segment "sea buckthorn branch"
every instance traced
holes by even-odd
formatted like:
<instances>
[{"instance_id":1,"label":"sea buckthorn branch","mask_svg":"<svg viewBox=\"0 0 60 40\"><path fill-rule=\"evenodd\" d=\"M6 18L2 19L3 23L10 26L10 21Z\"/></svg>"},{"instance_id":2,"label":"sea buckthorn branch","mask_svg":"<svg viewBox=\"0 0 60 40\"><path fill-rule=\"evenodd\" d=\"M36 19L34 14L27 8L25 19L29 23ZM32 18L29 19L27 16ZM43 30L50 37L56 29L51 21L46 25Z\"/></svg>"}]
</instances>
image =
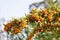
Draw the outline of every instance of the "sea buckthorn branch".
<instances>
[{"instance_id":1,"label":"sea buckthorn branch","mask_svg":"<svg viewBox=\"0 0 60 40\"><path fill-rule=\"evenodd\" d=\"M13 34L17 35L19 32L20 34L23 29L27 29L25 30L27 35L27 40L31 40L32 36L33 38L35 34L36 36L36 33L40 33L39 32L43 34L43 33L52 32L52 33L55 32L56 34L56 35L60 34L60 11L57 11L60 9L57 7L53 7L55 8L44 8L39 10L37 9L33 9L28 13L30 14L26 15L26 17L18 19L14 19L9 22L6 24L5 25L4 30L7 32L11 32ZM30 33L32 31L34 32ZM29 33L31 34L29 35L28 36ZM32 29L33 29L34 30L32 30ZM57 36L57 37L58 37L58 36ZM60 36L59 36L59 37L60 37Z\"/></svg>"},{"instance_id":2,"label":"sea buckthorn branch","mask_svg":"<svg viewBox=\"0 0 60 40\"><path fill-rule=\"evenodd\" d=\"M8 22L5 26L4 30L7 32L8 31L14 34L16 34L20 32L22 28L25 28L26 27L25 23L21 20L15 19L12 21Z\"/></svg>"},{"instance_id":3,"label":"sea buckthorn branch","mask_svg":"<svg viewBox=\"0 0 60 40\"><path fill-rule=\"evenodd\" d=\"M46 9L42 10L42 13L46 13L46 14L41 15L43 18L40 17L40 20L38 20L38 22L35 20L36 23L38 23L39 26L42 27L43 32L46 32L48 29L49 31L53 31L54 29L55 31L59 29L56 29L56 28L59 28L60 26L59 24L60 24L59 20L60 21L60 16L59 16L59 13L54 9L53 10L51 9L49 10L50 13L48 13L48 11L46 11ZM43 22L41 21L44 18ZM42 25L39 24L43 23ZM46 21L46 24L44 22ZM46 15L45 17L44 15ZM37 17L35 16L35 17ZM54 20L53 19L54 18ZM44 20L46 20L44 21ZM51 11L52 10L52 11ZM40 13L41 13L41 12ZM40 15L39 15L40 16ZM33 19L33 18L32 18ZM33 27L34 27L34 26Z\"/></svg>"}]
</instances>

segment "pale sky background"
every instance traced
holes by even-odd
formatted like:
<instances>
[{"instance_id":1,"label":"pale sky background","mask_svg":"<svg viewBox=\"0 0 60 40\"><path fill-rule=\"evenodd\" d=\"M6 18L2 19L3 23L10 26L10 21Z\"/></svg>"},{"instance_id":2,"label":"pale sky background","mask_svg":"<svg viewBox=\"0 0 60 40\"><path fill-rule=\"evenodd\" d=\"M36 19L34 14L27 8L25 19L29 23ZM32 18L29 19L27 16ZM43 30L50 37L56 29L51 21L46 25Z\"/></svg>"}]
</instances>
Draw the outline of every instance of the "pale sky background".
<instances>
[{"instance_id":1,"label":"pale sky background","mask_svg":"<svg viewBox=\"0 0 60 40\"><path fill-rule=\"evenodd\" d=\"M0 0L0 18L10 19L12 17L21 17L25 15L23 14L29 12L29 5L35 2L39 2L43 0Z\"/></svg>"}]
</instances>

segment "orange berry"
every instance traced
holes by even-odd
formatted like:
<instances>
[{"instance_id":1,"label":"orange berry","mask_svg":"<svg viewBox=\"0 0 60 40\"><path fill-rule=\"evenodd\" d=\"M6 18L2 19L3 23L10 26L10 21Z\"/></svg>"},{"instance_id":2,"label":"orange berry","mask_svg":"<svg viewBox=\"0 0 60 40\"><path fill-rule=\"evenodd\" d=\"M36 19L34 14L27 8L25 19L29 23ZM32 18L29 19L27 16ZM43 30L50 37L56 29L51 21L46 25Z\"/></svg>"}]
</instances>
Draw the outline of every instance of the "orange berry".
<instances>
[{"instance_id":1,"label":"orange berry","mask_svg":"<svg viewBox=\"0 0 60 40\"><path fill-rule=\"evenodd\" d=\"M8 31L8 29L11 25L11 23L7 23L5 26L4 30L7 31Z\"/></svg>"},{"instance_id":2,"label":"orange berry","mask_svg":"<svg viewBox=\"0 0 60 40\"><path fill-rule=\"evenodd\" d=\"M43 31L45 34L47 30L43 30Z\"/></svg>"},{"instance_id":3,"label":"orange berry","mask_svg":"<svg viewBox=\"0 0 60 40\"><path fill-rule=\"evenodd\" d=\"M52 31L52 28L50 28L50 31Z\"/></svg>"},{"instance_id":4,"label":"orange berry","mask_svg":"<svg viewBox=\"0 0 60 40\"><path fill-rule=\"evenodd\" d=\"M60 17L58 17L58 21L60 21Z\"/></svg>"},{"instance_id":5,"label":"orange berry","mask_svg":"<svg viewBox=\"0 0 60 40\"><path fill-rule=\"evenodd\" d=\"M19 26L22 28L25 28L27 26L25 24L21 22Z\"/></svg>"},{"instance_id":6,"label":"orange berry","mask_svg":"<svg viewBox=\"0 0 60 40\"><path fill-rule=\"evenodd\" d=\"M59 24L54 23L54 27L55 29L58 25Z\"/></svg>"},{"instance_id":7,"label":"orange berry","mask_svg":"<svg viewBox=\"0 0 60 40\"><path fill-rule=\"evenodd\" d=\"M27 38L26 40L31 40L34 35L34 34L31 33Z\"/></svg>"},{"instance_id":8,"label":"orange berry","mask_svg":"<svg viewBox=\"0 0 60 40\"><path fill-rule=\"evenodd\" d=\"M40 17L40 21L44 21L44 18Z\"/></svg>"},{"instance_id":9,"label":"orange berry","mask_svg":"<svg viewBox=\"0 0 60 40\"><path fill-rule=\"evenodd\" d=\"M40 26L40 21L38 21L38 25Z\"/></svg>"},{"instance_id":10,"label":"orange berry","mask_svg":"<svg viewBox=\"0 0 60 40\"><path fill-rule=\"evenodd\" d=\"M39 16L37 14L35 17L36 22L37 21L39 20Z\"/></svg>"},{"instance_id":11,"label":"orange berry","mask_svg":"<svg viewBox=\"0 0 60 40\"><path fill-rule=\"evenodd\" d=\"M38 31L38 28L34 27L34 30L37 31Z\"/></svg>"},{"instance_id":12,"label":"orange berry","mask_svg":"<svg viewBox=\"0 0 60 40\"><path fill-rule=\"evenodd\" d=\"M8 31L8 27L4 27L4 31Z\"/></svg>"},{"instance_id":13,"label":"orange berry","mask_svg":"<svg viewBox=\"0 0 60 40\"><path fill-rule=\"evenodd\" d=\"M16 34L20 32L19 28L15 28L14 26L13 30L14 32L12 33Z\"/></svg>"},{"instance_id":14,"label":"orange berry","mask_svg":"<svg viewBox=\"0 0 60 40\"><path fill-rule=\"evenodd\" d=\"M55 11L57 10L55 10L50 11L54 14L58 13Z\"/></svg>"},{"instance_id":15,"label":"orange berry","mask_svg":"<svg viewBox=\"0 0 60 40\"><path fill-rule=\"evenodd\" d=\"M49 21L52 21L52 15L50 14L49 13L47 17Z\"/></svg>"},{"instance_id":16,"label":"orange berry","mask_svg":"<svg viewBox=\"0 0 60 40\"><path fill-rule=\"evenodd\" d=\"M42 11L44 15L47 15L48 13L46 9L43 9Z\"/></svg>"}]
</instances>

